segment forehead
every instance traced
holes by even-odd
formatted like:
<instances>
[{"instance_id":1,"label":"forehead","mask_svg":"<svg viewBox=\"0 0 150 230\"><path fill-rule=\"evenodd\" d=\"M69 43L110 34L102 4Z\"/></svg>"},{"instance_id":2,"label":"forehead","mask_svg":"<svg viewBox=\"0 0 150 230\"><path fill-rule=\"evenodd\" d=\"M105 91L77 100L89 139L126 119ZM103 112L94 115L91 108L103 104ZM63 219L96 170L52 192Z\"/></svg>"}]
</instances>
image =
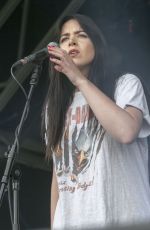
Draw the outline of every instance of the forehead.
<instances>
[{"instance_id":1,"label":"forehead","mask_svg":"<svg viewBox=\"0 0 150 230\"><path fill-rule=\"evenodd\" d=\"M82 29L82 28L78 21L74 19L70 19L70 20L64 23L61 29L61 34L72 32L77 31Z\"/></svg>"}]
</instances>

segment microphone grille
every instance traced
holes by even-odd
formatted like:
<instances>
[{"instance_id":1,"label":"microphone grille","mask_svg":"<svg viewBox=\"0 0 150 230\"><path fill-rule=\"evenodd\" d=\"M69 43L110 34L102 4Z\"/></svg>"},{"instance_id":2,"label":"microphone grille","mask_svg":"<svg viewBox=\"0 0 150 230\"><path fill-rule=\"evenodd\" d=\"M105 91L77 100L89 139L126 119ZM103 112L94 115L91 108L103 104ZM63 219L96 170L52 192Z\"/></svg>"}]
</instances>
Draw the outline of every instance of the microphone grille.
<instances>
[{"instance_id":1,"label":"microphone grille","mask_svg":"<svg viewBox=\"0 0 150 230\"><path fill-rule=\"evenodd\" d=\"M58 47L59 46L58 43L54 42L51 42L47 45L49 46L53 46L53 47L57 46Z\"/></svg>"}]
</instances>

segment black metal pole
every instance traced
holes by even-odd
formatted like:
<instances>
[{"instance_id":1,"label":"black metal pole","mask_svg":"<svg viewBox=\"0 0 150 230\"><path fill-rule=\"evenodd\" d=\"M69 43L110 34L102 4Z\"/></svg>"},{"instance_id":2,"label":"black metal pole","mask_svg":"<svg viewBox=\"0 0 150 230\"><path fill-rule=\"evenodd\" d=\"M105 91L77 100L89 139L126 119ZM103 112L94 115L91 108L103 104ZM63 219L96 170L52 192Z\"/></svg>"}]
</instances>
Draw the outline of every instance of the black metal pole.
<instances>
[{"instance_id":1,"label":"black metal pole","mask_svg":"<svg viewBox=\"0 0 150 230\"><path fill-rule=\"evenodd\" d=\"M20 182L21 173L20 169L16 168L14 171L14 175L12 177L12 181L13 197L13 227L12 225L13 229L14 230L20 230L19 217L19 198Z\"/></svg>"}]
</instances>

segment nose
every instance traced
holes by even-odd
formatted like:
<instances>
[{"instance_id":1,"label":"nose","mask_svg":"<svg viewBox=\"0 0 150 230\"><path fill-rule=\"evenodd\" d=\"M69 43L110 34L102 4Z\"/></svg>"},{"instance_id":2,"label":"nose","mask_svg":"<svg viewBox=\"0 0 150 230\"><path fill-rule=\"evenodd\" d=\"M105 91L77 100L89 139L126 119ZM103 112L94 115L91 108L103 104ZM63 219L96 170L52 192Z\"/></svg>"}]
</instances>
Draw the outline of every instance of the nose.
<instances>
[{"instance_id":1,"label":"nose","mask_svg":"<svg viewBox=\"0 0 150 230\"><path fill-rule=\"evenodd\" d=\"M77 45L77 40L73 35L71 38L70 36L69 42L69 46Z\"/></svg>"}]
</instances>

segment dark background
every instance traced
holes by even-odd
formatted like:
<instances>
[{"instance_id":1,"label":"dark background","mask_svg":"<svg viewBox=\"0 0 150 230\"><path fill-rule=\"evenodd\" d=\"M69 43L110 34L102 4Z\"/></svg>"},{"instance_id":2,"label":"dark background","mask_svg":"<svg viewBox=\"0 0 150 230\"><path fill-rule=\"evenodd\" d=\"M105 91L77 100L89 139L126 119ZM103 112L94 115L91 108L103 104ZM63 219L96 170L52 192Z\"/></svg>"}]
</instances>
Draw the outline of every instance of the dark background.
<instances>
[{"instance_id":1,"label":"dark background","mask_svg":"<svg viewBox=\"0 0 150 230\"><path fill-rule=\"evenodd\" d=\"M13 143L15 130L20 120L20 117L25 103L25 99L22 92L18 87L12 95L15 85L12 79L10 73L10 69L13 63L22 57L29 55L37 46L42 40L47 33L53 26L56 21L72 1L68 0L40 0L20 1L4 23L1 23L2 17L6 3L14 1L10 1L1 0L0 3L0 92L0 179L2 177L6 161L3 156L9 145ZM87 0L79 7L78 12L85 14L93 18L103 31L110 46L112 58L112 62L119 68L132 72L143 77L149 90L150 87L150 0ZM30 112L27 120L24 126L20 141L20 151L16 161L20 168L22 173L20 184L20 220L21 230L28 229L47 228L49 225L49 198L51 178L51 167L49 163L45 162L44 155L44 146L41 134L41 116L42 108L47 88L47 76L43 72L32 98ZM0 230L7 230L11 229L7 194L6 192L0 212ZM27 92L29 88L30 74L26 74L26 78L22 83ZM23 19L23 11L25 7L25 2L28 3L26 14L26 22L24 26L22 23ZM19 48L23 26L25 27L22 46ZM4 15L9 13L7 10ZM41 46L45 47L44 42ZM26 67L25 71L29 70Z\"/></svg>"}]
</instances>

